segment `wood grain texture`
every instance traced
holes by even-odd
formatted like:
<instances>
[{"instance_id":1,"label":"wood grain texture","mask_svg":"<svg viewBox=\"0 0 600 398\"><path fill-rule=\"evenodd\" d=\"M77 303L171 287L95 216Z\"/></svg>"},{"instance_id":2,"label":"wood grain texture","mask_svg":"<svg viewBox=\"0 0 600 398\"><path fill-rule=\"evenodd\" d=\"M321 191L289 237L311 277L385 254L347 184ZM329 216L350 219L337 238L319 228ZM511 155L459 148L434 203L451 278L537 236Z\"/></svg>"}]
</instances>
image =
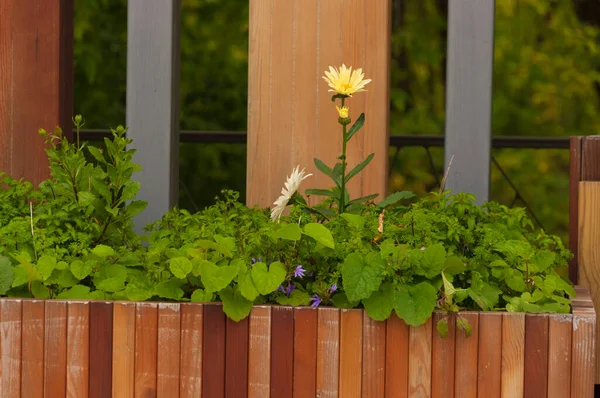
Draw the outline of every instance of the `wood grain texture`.
<instances>
[{"instance_id":1,"label":"wood grain texture","mask_svg":"<svg viewBox=\"0 0 600 398\"><path fill-rule=\"evenodd\" d=\"M339 371L339 397L357 398L361 396L362 368L363 324L363 315L361 310L353 309L342 309L340 316L340 342Z\"/></svg>"},{"instance_id":2,"label":"wood grain texture","mask_svg":"<svg viewBox=\"0 0 600 398\"><path fill-rule=\"evenodd\" d=\"M317 385L317 396L325 398L337 398L339 393L340 334L340 324L339 326L340 313L339 309L323 307L318 310L317 366L317 375L316 379Z\"/></svg>"},{"instance_id":3,"label":"wood grain texture","mask_svg":"<svg viewBox=\"0 0 600 398\"><path fill-rule=\"evenodd\" d=\"M179 398L180 372L180 348L181 328L180 307L180 303L158 303L158 350L157 373L157 397L172 398Z\"/></svg>"},{"instance_id":4,"label":"wood grain texture","mask_svg":"<svg viewBox=\"0 0 600 398\"><path fill-rule=\"evenodd\" d=\"M525 352L525 317L523 313L507 313L503 315L502 330L502 359L501 363L502 373L501 388L502 398L519 398L524 396L524 374Z\"/></svg>"},{"instance_id":5,"label":"wood grain texture","mask_svg":"<svg viewBox=\"0 0 600 398\"><path fill-rule=\"evenodd\" d=\"M468 321L472 328L472 334L468 338L463 330L456 329L455 346L455 396L465 398L473 398L477 397L477 383L478 361L479 339L479 314L474 312L461 312L460 315Z\"/></svg>"},{"instance_id":6,"label":"wood grain texture","mask_svg":"<svg viewBox=\"0 0 600 398\"><path fill-rule=\"evenodd\" d=\"M63 301L49 301L45 302L45 340L44 347L45 351L44 358L45 363L44 380L44 396L49 397L61 397L66 396L67 346L67 303Z\"/></svg>"},{"instance_id":7,"label":"wood grain texture","mask_svg":"<svg viewBox=\"0 0 600 398\"><path fill-rule=\"evenodd\" d=\"M134 396L137 398L148 398L157 396L157 387L158 321L158 305L155 303L136 303L135 354L135 375Z\"/></svg>"},{"instance_id":8,"label":"wood grain texture","mask_svg":"<svg viewBox=\"0 0 600 398\"><path fill-rule=\"evenodd\" d=\"M226 365L225 394L226 398L246 398L248 386L248 358L249 336L249 322L247 317L238 322L236 322L228 318L226 328L226 357L225 361Z\"/></svg>"},{"instance_id":9,"label":"wood grain texture","mask_svg":"<svg viewBox=\"0 0 600 398\"><path fill-rule=\"evenodd\" d=\"M221 304L211 304L204 304L204 322L203 343L202 347L203 351L202 396L219 398L225 396L225 350L226 328L226 317L223 311Z\"/></svg>"},{"instance_id":10,"label":"wood grain texture","mask_svg":"<svg viewBox=\"0 0 600 398\"><path fill-rule=\"evenodd\" d=\"M372 320L363 310L363 359L362 382L362 397L367 398L378 398L384 396L385 392L385 376L386 354L386 323Z\"/></svg>"},{"instance_id":11,"label":"wood grain texture","mask_svg":"<svg viewBox=\"0 0 600 398\"><path fill-rule=\"evenodd\" d=\"M39 398L43 398L44 374L44 344L45 336L44 332L45 316L45 302L41 300L23 300L22 305L22 348L21 371L21 397Z\"/></svg>"},{"instance_id":12,"label":"wood grain texture","mask_svg":"<svg viewBox=\"0 0 600 398\"><path fill-rule=\"evenodd\" d=\"M270 362L271 366L270 371L270 391L271 397L284 398L291 398L293 390L293 353L294 331L294 317L293 308L289 307L283 307L273 306L271 316L271 355Z\"/></svg>"},{"instance_id":13,"label":"wood grain texture","mask_svg":"<svg viewBox=\"0 0 600 398\"><path fill-rule=\"evenodd\" d=\"M318 318L317 309L310 307L298 307L294 309L295 316L294 327L294 365L293 388L293 394L294 398L314 398L316 389L317 344L317 330Z\"/></svg>"},{"instance_id":14,"label":"wood grain texture","mask_svg":"<svg viewBox=\"0 0 600 398\"><path fill-rule=\"evenodd\" d=\"M438 322L443 318L445 314L441 312L434 312L433 317L432 350L431 395L435 398L454 398L454 392L455 344L456 328L455 324L456 318L453 314L447 316L448 328L448 335L443 339L439 334L436 329Z\"/></svg>"},{"instance_id":15,"label":"wood grain texture","mask_svg":"<svg viewBox=\"0 0 600 398\"><path fill-rule=\"evenodd\" d=\"M600 135L595 135L593 136L586 136L582 138L581 157L581 176L580 181L600 181L600 165L598 162L598 156L600 153Z\"/></svg>"},{"instance_id":16,"label":"wood grain texture","mask_svg":"<svg viewBox=\"0 0 600 398\"><path fill-rule=\"evenodd\" d=\"M133 398L135 386L135 348L136 314L136 307L135 303L127 302L115 302L113 306L112 354L112 397L117 398Z\"/></svg>"},{"instance_id":17,"label":"wood grain texture","mask_svg":"<svg viewBox=\"0 0 600 398\"><path fill-rule=\"evenodd\" d=\"M113 323L113 303L109 302L93 301L90 304L90 315L89 358L90 362L89 367L89 398L103 398L111 396L112 388L112 383Z\"/></svg>"},{"instance_id":18,"label":"wood grain texture","mask_svg":"<svg viewBox=\"0 0 600 398\"><path fill-rule=\"evenodd\" d=\"M200 396L202 391L202 368L203 338L203 305L196 303L186 303L181 305L181 338L180 353L181 357L180 368L180 398L194 398Z\"/></svg>"},{"instance_id":19,"label":"wood grain texture","mask_svg":"<svg viewBox=\"0 0 600 398\"><path fill-rule=\"evenodd\" d=\"M22 300L17 299L0 301L0 396L8 398L16 398L21 396L21 367L22 353L21 349L22 335Z\"/></svg>"},{"instance_id":20,"label":"wood grain texture","mask_svg":"<svg viewBox=\"0 0 600 398\"><path fill-rule=\"evenodd\" d=\"M569 279L576 284L578 283L578 234L579 216L578 212L579 200L579 183L581 179L581 149L583 137L570 137L570 164L569 187L569 250L573 253L573 257L569 262Z\"/></svg>"},{"instance_id":21,"label":"wood grain texture","mask_svg":"<svg viewBox=\"0 0 600 398\"><path fill-rule=\"evenodd\" d=\"M547 315L530 314L526 314L525 319L525 374L524 393L525 397L547 397L548 375L548 349L549 345L548 334L549 321Z\"/></svg>"},{"instance_id":22,"label":"wood grain texture","mask_svg":"<svg viewBox=\"0 0 600 398\"><path fill-rule=\"evenodd\" d=\"M385 398L404 398L408 397L409 357L409 326L393 312L387 321L386 330L386 365L385 388Z\"/></svg>"},{"instance_id":23,"label":"wood grain texture","mask_svg":"<svg viewBox=\"0 0 600 398\"><path fill-rule=\"evenodd\" d=\"M550 315L549 320L549 340L548 387L548 398L554 398L569 397L571 388L571 359L572 329L572 315Z\"/></svg>"},{"instance_id":24,"label":"wood grain texture","mask_svg":"<svg viewBox=\"0 0 600 398\"><path fill-rule=\"evenodd\" d=\"M409 370L408 374L409 392L410 397L431 397L432 354L432 319L430 318L424 324L417 327L410 327L409 334Z\"/></svg>"},{"instance_id":25,"label":"wood grain texture","mask_svg":"<svg viewBox=\"0 0 600 398\"><path fill-rule=\"evenodd\" d=\"M584 304L582 305L573 305L572 337L571 386L571 398L575 398L592 397L594 393L594 387L597 368L596 346L597 342L594 338L597 332L596 325L596 313L594 309Z\"/></svg>"},{"instance_id":26,"label":"wood grain texture","mask_svg":"<svg viewBox=\"0 0 600 398\"><path fill-rule=\"evenodd\" d=\"M503 313L481 313L479 316L479 343L478 366L478 390L477 388L478 397L485 398L501 398L501 388L502 340L502 327Z\"/></svg>"},{"instance_id":27,"label":"wood grain texture","mask_svg":"<svg viewBox=\"0 0 600 398\"><path fill-rule=\"evenodd\" d=\"M255 306L252 310L250 316L249 362L248 389L248 398L268 398L270 394L271 358L271 307L267 306Z\"/></svg>"},{"instance_id":28,"label":"wood grain texture","mask_svg":"<svg viewBox=\"0 0 600 398\"><path fill-rule=\"evenodd\" d=\"M66 378L67 397L80 398L87 398L89 394L89 337L90 309L89 302L69 301L67 309L67 380Z\"/></svg>"}]
</instances>

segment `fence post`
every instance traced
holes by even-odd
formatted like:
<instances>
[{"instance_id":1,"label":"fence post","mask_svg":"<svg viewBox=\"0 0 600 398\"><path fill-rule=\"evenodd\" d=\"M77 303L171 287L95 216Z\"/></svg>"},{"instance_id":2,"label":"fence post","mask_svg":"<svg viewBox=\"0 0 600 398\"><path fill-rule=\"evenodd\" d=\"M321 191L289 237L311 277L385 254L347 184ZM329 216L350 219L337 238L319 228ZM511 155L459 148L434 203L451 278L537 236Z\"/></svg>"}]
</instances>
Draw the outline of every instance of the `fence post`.
<instances>
[{"instance_id":1,"label":"fence post","mask_svg":"<svg viewBox=\"0 0 600 398\"><path fill-rule=\"evenodd\" d=\"M141 231L144 226L158 219L176 204L178 199L179 151L179 57L181 0L128 0L128 25L126 114L128 129L128 137L134 139L133 147L137 150L133 160L143 167L143 171L134 176L142 185L138 197L148 202L148 207L136 219L136 230Z\"/></svg>"},{"instance_id":2,"label":"fence post","mask_svg":"<svg viewBox=\"0 0 600 398\"><path fill-rule=\"evenodd\" d=\"M47 156L44 151L43 139L37 134L40 127L53 132L56 126L60 126L67 137L71 137L73 104L73 34L74 0L0 0L0 170L15 178L23 178L37 184L48 177L49 171Z\"/></svg>"},{"instance_id":3,"label":"fence post","mask_svg":"<svg viewBox=\"0 0 600 398\"><path fill-rule=\"evenodd\" d=\"M366 115L365 126L348 145L348 156L349 169L374 152L375 158L362 174L354 178L348 187L353 198L373 193L385 195L388 177L389 103L391 0L250 0L248 118L247 205L269 206L278 196L286 177L297 164L315 175L307 180L301 190L314 187L329 188L331 184L327 177L315 169L313 159L317 157L332 166L341 152L341 135L337 121L337 113L326 82L321 78L329 66L339 67L342 63L355 68L363 68L367 78L374 80L366 87L368 91L348 100L354 121L364 111Z\"/></svg>"}]
</instances>

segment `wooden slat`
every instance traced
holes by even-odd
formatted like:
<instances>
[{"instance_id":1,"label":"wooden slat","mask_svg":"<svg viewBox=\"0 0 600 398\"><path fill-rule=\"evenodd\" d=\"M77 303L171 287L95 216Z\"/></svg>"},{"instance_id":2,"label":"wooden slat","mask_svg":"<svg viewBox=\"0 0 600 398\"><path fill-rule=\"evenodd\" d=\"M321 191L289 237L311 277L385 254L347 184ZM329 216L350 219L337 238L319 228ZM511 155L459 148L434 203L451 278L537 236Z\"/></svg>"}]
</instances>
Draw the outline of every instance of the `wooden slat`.
<instances>
[{"instance_id":1,"label":"wooden slat","mask_svg":"<svg viewBox=\"0 0 600 398\"><path fill-rule=\"evenodd\" d=\"M548 398L554 398L569 397L571 386L571 364L572 324L572 315L551 315L549 321L549 345L548 384Z\"/></svg>"},{"instance_id":2,"label":"wooden slat","mask_svg":"<svg viewBox=\"0 0 600 398\"><path fill-rule=\"evenodd\" d=\"M293 388L293 394L294 398L314 398L316 391L316 375L317 353L317 309L309 307L298 307L294 309L295 314L294 331L294 365Z\"/></svg>"},{"instance_id":3,"label":"wooden slat","mask_svg":"<svg viewBox=\"0 0 600 398\"><path fill-rule=\"evenodd\" d=\"M112 387L112 383L113 321L113 304L110 302L101 302L90 302L90 329L89 344L90 348L89 355L89 398L104 398L111 395Z\"/></svg>"},{"instance_id":4,"label":"wooden slat","mask_svg":"<svg viewBox=\"0 0 600 398\"><path fill-rule=\"evenodd\" d=\"M49 301L45 302L45 342L44 346L45 350L44 393L44 397L61 397L66 396L67 344L67 303L62 301Z\"/></svg>"},{"instance_id":5,"label":"wooden slat","mask_svg":"<svg viewBox=\"0 0 600 398\"><path fill-rule=\"evenodd\" d=\"M569 188L569 250L574 254L573 258L569 261L569 277L572 282L578 284L578 232L579 216L578 212L579 202L579 183L581 179L581 149L583 137L570 137L570 165Z\"/></svg>"},{"instance_id":6,"label":"wooden slat","mask_svg":"<svg viewBox=\"0 0 600 398\"><path fill-rule=\"evenodd\" d=\"M180 304L176 303L158 303L158 349L157 376L157 397L179 398L180 374L180 340L181 336L180 331L181 326L180 311Z\"/></svg>"},{"instance_id":7,"label":"wooden slat","mask_svg":"<svg viewBox=\"0 0 600 398\"><path fill-rule=\"evenodd\" d=\"M549 344L548 335L548 315L528 314L525 317L525 374L524 393L525 397L547 397L548 373L548 348Z\"/></svg>"},{"instance_id":8,"label":"wooden slat","mask_svg":"<svg viewBox=\"0 0 600 398\"><path fill-rule=\"evenodd\" d=\"M284 398L291 398L293 389L293 353L294 331L294 317L293 308L289 307L278 307L276 306L272 308L271 331L271 355L270 362L271 366L270 373L270 391L271 397Z\"/></svg>"},{"instance_id":9,"label":"wooden slat","mask_svg":"<svg viewBox=\"0 0 600 398\"><path fill-rule=\"evenodd\" d=\"M112 397L117 398L134 398L135 364L135 343L136 321L136 310L135 303L123 302L115 302L113 308L112 353Z\"/></svg>"},{"instance_id":10,"label":"wooden slat","mask_svg":"<svg viewBox=\"0 0 600 398\"><path fill-rule=\"evenodd\" d=\"M501 394L501 375L502 353L502 327L503 313L481 313L479 316L479 344L478 367L478 397L483 398L500 398Z\"/></svg>"},{"instance_id":11,"label":"wooden slat","mask_svg":"<svg viewBox=\"0 0 600 398\"><path fill-rule=\"evenodd\" d=\"M373 320L363 311L363 360L362 383L362 397L367 398L378 398L384 396L385 390L385 375L386 353L386 323Z\"/></svg>"},{"instance_id":12,"label":"wooden slat","mask_svg":"<svg viewBox=\"0 0 600 398\"><path fill-rule=\"evenodd\" d=\"M181 304L181 338L180 353L181 357L180 372L180 398L194 398L200 396L202 389L202 364L203 342L203 305L195 303L188 303L186 304Z\"/></svg>"},{"instance_id":13,"label":"wooden slat","mask_svg":"<svg viewBox=\"0 0 600 398\"><path fill-rule=\"evenodd\" d=\"M249 365L248 385L249 383L248 398L269 398L270 394L271 358L271 307L265 306L255 306L252 310L250 314Z\"/></svg>"},{"instance_id":14,"label":"wooden slat","mask_svg":"<svg viewBox=\"0 0 600 398\"><path fill-rule=\"evenodd\" d=\"M247 397L248 381L248 358L249 336L249 324L248 317L237 322L227 318L226 333L226 362L225 396L228 398L243 398Z\"/></svg>"},{"instance_id":15,"label":"wooden slat","mask_svg":"<svg viewBox=\"0 0 600 398\"><path fill-rule=\"evenodd\" d=\"M340 313L339 309L331 308L319 308L318 313L317 364L317 397L337 398L339 393L339 373L340 351L340 327L339 323Z\"/></svg>"},{"instance_id":16,"label":"wooden slat","mask_svg":"<svg viewBox=\"0 0 600 398\"><path fill-rule=\"evenodd\" d=\"M66 381L67 395L69 397L87 398L89 390L89 334L90 312L89 302L85 302L69 301L67 309L67 377Z\"/></svg>"},{"instance_id":17,"label":"wooden slat","mask_svg":"<svg viewBox=\"0 0 600 398\"><path fill-rule=\"evenodd\" d=\"M432 320L431 318L422 325L418 327L410 327L409 334L409 370L408 379L409 396L414 397L431 397L432 354Z\"/></svg>"},{"instance_id":18,"label":"wooden slat","mask_svg":"<svg viewBox=\"0 0 600 398\"><path fill-rule=\"evenodd\" d=\"M22 330L22 357L21 380L21 396L31 398L43 398L44 374L44 326L45 302L41 300L23 300L22 307L22 317L23 321Z\"/></svg>"},{"instance_id":19,"label":"wooden slat","mask_svg":"<svg viewBox=\"0 0 600 398\"><path fill-rule=\"evenodd\" d=\"M521 313L508 313L503 315L502 330L502 375L501 386L502 398L519 398L524 396L524 374L525 352L525 316Z\"/></svg>"},{"instance_id":20,"label":"wooden slat","mask_svg":"<svg viewBox=\"0 0 600 398\"><path fill-rule=\"evenodd\" d=\"M3 299L0 303L0 397L15 398L20 397L21 393L21 366L22 312L22 300L18 299Z\"/></svg>"},{"instance_id":21,"label":"wooden slat","mask_svg":"<svg viewBox=\"0 0 600 398\"><path fill-rule=\"evenodd\" d=\"M203 358L202 363L203 367L202 378L202 396L220 398L225 396L225 350L226 318L221 304L204 304L204 323L203 342L202 346L203 352Z\"/></svg>"},{"instance_id":22,"label":"wooden slat","mask_svg":"<svg viewBox=\"0 0 600 398\"><path fill-rule=\"evenodd\" d=\"M387 321L386 334L386 360L385 393L385 398L408 398L409 353L409 328L407 324L397 316L394 311Z\"/></svg>"},{"instance_id":23,"label":"wooden slat","mask_svg":"<svg viewBox=\"0 0 600 398\"><path fill-rule=\"evenodd\" d=\"M479 330L479 317L478 313L468 312L458 314L466 319L472 328L472 334L468 338L463 330L456 330L455 345L455 397L468 398L475 398L477 395L477 374L478 368Z\"/></svg>"},{"instance_id":24,"label":"wooden slat","mask_svg":"<svg viewBox=\"0 0 600 398\"><path fill-rule=\"evenodd\" d=\"M340 316L340 350L339 365L340 369L339 382L339 397L357 398L361 396L363 329L363 315L362 310L352 309L351 310L343 309Z\"/></svg>"},{"instance_id":25,"label":"wooden slat","mask_svg":"<svg viewBox=\"0 0 600 398\"><path fill-rule=\"evenodd\" d=\"M157 353L158 349L157 345L158 341L158 307L156 303L136 303L135 356L135 375L134 396L138 398L153 397L157 395Z\"/></svg>"},{"instance_id":26,"label":"wooden slat","mask_svg":"<svg viewBox=\"0 0 600 398\"><path fill-rule=\"evenodd\" d=\"M431 392L433 397L440 398L453 398L454 396L455 338L456 333L455 326L456 317L452 315L447 316L448 328L448 335L443 339L436 330L438 322L444 317L444 313L440 312L433 313L432 351L432 369L431 376L432 380Z\"/></svg>"},{"instance_id":27,"label":"wooden slat","mask_svg":"<svg viewBox=\"0 0 600 398\"><path fill-rule=\"evenodd\" d=\"M575 398L592 397L594 393L594 388L597 363L596 350L595 346L597 342L594 338L597 332L596 325L596 314L593 308L583 305L579 306L575 305L573 307L572 335L571 390L571 398Z\"/></svg>"}]
</instances>

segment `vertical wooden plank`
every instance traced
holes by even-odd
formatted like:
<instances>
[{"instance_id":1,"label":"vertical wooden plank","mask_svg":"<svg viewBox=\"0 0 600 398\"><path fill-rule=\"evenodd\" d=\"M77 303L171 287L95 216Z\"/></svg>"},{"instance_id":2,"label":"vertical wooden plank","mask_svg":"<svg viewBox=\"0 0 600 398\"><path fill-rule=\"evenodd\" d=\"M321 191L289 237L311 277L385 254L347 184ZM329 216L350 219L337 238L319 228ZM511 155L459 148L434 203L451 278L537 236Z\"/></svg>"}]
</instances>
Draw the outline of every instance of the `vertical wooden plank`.
<instances>
[{"instance_id":1,"label":"vertical wooden plank","mask_svg":"<svg viewBox=\"0 0 600 398\"><path fill-rule=\"evenodd\" d=\"M385 375L386 353L386 323L372 320L363 310L363 359L362 382L362 398L379 398L385 395Z\"/></svg>"},{"instance_id":2,"label":"vertical wooden plank","mask_svg":"<svg viewBox=\"0 0 600 398\"><path fill-rule=\"evenodd\" d=\"M202 350L203 354L202 365L203 365L202 380L202 396L219 398L225 396L225 350L226 328L226 318L221 304L204 304L204 326Z\"/></svg>"},{"instance_id":3,"label":"vertical wooden plank","mask_svg":"<svg viewBox=\"0 0 600 398\"><path fill-rule=\"evenodd\" d=\"M228 318L226 328L226 356L225 365L226 363L225 396L228 398L246 398L248 387L248 358L249 336L249 322L247 317L238 322L236 322Z\"/></svg>"},{"instance_id":4,"label":"vertical wooden plank","mask_svg":"<svg viewBox=\"0 0 600 398\"><path fill-rule=\"evenodd\" d=\"M66 396L67 344L67 303L62 301L46 301L45 314L45 342L44 346L45 350L44 393L44 397L61 397Z\"/></svg>"},{"instance_id":5,"label":"vertical wooden plank","mask_svg":"<svg viewBox=\"0 0 600 398\"><path fill-rule=\"evenodd\" d=\"M549 343L548 336L548 315L526 314L525 319L525 374L524 393L526 397L547 397L548 373L548 347Z\"/></svg>"},{"instance_id":6,"label":"vertical wooden plank","mask_svg":"<svg viewBox=\"0 0 600 398\"><path fill-rule=\"evenodd\" d=\"M293 367L294 371L293 380L293 398L314 398L316 391L317 346L317 326L318 320L317 313L317 309L309 307L298 307L294 309L295 314L294 329L294 363Z\"/></svg>"},{"instance_id":7,"label":"vertical wooden plank","mask_svg":"<svg viewBox=\"0 0 600 398\"><path fill-rule=\"evenodd\" d=\"M8 398L16 398L21 396L21 364L22 354L21 350L22 328L22 300L18 299L1 299L0 304L0 396Z\"/></svg>"},{"instance_id":8,"label":"vertical wooden plank","mask_svg":"<svg viewBox=\"0 0 600 398\"><path fill-rule=\"evenodd\" d=\"M317 366L317 396L325 398L337 398L339 393L339 387L340 337L340 330L339 323L340 313L339 309L331 308L319 308L318 313L318 331Z\"/></svg>"},{"instance_id":9,"label":"vertical wooden plank","mask_svg":"<svg viewBox=\"0 0 600 398\"><path fill-rule=\"evenodd\" d=\"M115 302L113 308L112 352L112 397L117 398L134 398L135 373L135 345L136 323L136 312L135 303L123 302Z\"/></svg>"},{"instance_id":10,"label":"vertical wooden plank","mask_svg":"<svg viewBox=\"0 0 600 398\"><path fill-rule=\"evenodd\" d=\"M572 381L571 386L571 398L593 397L594 393L594 388L597 363L596 348L597 340L593 339L597 332L596 325L596 314L593 307L589 307L589 301L588 303L574 304L572 312L573 319L572 324L572 348L571 377Z\"/></svg>"},{"instance_id":11,"label":"vertical wooden plank","mask_svg":"<svg viewBox=\"0 0 600 398\"><path fill-rule=\"evenodd\" d=\"M157 345L158 341L158 307L156 303L136 303L136 321L135 344L135 375L134 396L140 398L153 397L157 396L157 355L158 349Z\"/></svg>"},{"instance_id":12,"label":"vertical wooden plank","mask_svg":"<svg viewBox=\"0 0 600 398\"><path fill-rule=\"evenodd\" d=\"M479 316L479 345L478 368L478 384L477 393L479 398L500 398L501 394L501 390L502 338L502 313L481 313Z\"/></svg>"},{"instance_id":13,"label":"vertical wooden plank","mask_svg":"<svg viewBox=\"0 0 600 398\"><path fill-rule=\"evenodd\" d=\"M501 388L502 398L517 398L524 397L524 374L525 352L525 316L521 313L507 313L503 314L502 331L502 373Z\"/></svg>"},{"instance_id":14,"label":"vertical wooden plank","mask_svg":"<svg viewBox=\"0 0 600 398\"><path fill-rule=\"evenodd\" d=\"M465 312L458 315L465 318L472 328L472 332L471 336L467 337L464 331L456 329L455 346L455 397L469 398L477 396L477 376L479 341L479 318L478 313L470 312Z\"/></svg>"},{"instance_id":15,"label":"vertical wooden plank","mask_svg":"<svg viewBox=\"0 0 600 398\"><path fill-rule=\"evenodd\" d=\"M579 190L579 183L581 179L581 150L583 137L570 137L570 164L569 187L569 250L573 253L573 257L569 262L569 278L574 284L578 284L578 233L579 217L578 210L579 202L578 198Z\"/></svg>"},{"instance_id":16,"label":"vertical wooden plank","mask_svg":"<svg viewBox=\"0 0 600 398\"><path fill-rule=\"evenodd\" d=\"M550 315L549 322L549 340L548 389L548 398L554 398L569 397L571 389L571 359L572 329L572 315Z\"/></svg>"},{"instance_id":17,"label":"vertical wooden plank","mask_svg":"<svg viewBox=\"0 0 600 398\"><path fill-rule=\"evenodd\" d=\"M112 361L113 343L112 339L113 335L113 304L110 302L90 302L90 310L89 361L89 398L105 398L111 396L112 386Z\"/></svg>"},{"instance_id":18,"label":"vertical wooden plank","mask_svg":"<svg viewBox=\"0 0 600 398\"><path fill-rule=\"evenodd\" d=\"M194 398L200 396L202 391L202 364L203 342L203 305L196 303L181 304L181 345L180 353L181 357L180 372L180 398Z\"/></svg>"},{"instance_id":19,"label":"vertical wooden plank","mask_svg":"<svg viewBox=\"0 0 600 398\"><path fill-rule=\"evenodd\" d=\"M250 334L249 353L248 398L269 398L270 394L271 358L271 307L265 306L255 306L252 310L250 316Z\"/></svg>"},{"instance_id":20,"label":"vertical wooden plank","mask_svg":"<svg viewBox=\"0 0 600 398\"><path fill-rule=\"evenodd\" d=\"M41 300L23 300L22 307L22 317L23 321L22 328L21 394L22 397L39 398L43 398L44 374L44 326L45 302Z\"/></svg>"},{"instance_id":21,"label":"vertical wooden plank","mask_svg":"<svg viewBox=\"0 0 600 398\"><path fill-rule=\"evenodd\" d=\"M339 390L339 397L357 398L361 396L362 368L363 322L363 311L358 309L342 309L340 317L340 327Z\"/></svg>"},{"instance_id":22,"label":"vertical wooden plank","mask_svg":"<svg viewBox=\"0 0 600 398\"><path fill-rule=\"evenodd\" d=\"M438 398L454 398L455 343L456 329L455 322L457 317L453 314L447 315L448 329L448 335L443 339L436 330L437 324L445 315L443 312L434 312L433 317L432 328L434 329L432 333L432 366L431 379L432 383L431 392L432 396Z\"/></svg>"},{"instance_id":23,"label":"vertical wooden plank","mask_svg":"<svg viewBox=\"0 0 600 398\"><path fill-rule=\"evenodd\" d=\"M408 397L409 358L409 346L410 338L408 325L393 312L387 321L386 338L386 355L385 398L404 398Z\"/></svg>"},{"instance_id":24,"label":"vertical wooden plank","mask_svg":"<svg viewBox=\"0 0 600 398\"><path fill-rule=\"evenodd\" d=\"M409 331L409 397L427 397L431 396L432 354L432 319L430 318L422 325L418 327L410 327Z\"/></svg>"},{"instance_id":25,"label":"vertical wooden plank","mask_svg":"<svg viewBox=\"0 0 600 398\"><path fill-rule=\"evenodd\" d=\"M293 353L294 331L294 317L293 308L289 307L278 307L276 306L272 308L271 331L271 357L270 362L271 366L270 373L270 393L272 397L283 398L291 398L293 389Z\"/></svg>"},{"instance_id":26,"label":"vertical wooden plank","mask_svg":"<svg viewBox=\"0 0 600 398\"><path fill-rule=\"evenodd\" d=\"M90 311L89 302L85 302L69 301L67 309L67 374L66 385L68 397L87 398L89 390L89 331Z\"/></svg>"},{"instance_id":27,"label":"vertical wooden plank","mask_svg":"<svg viewBox=\"0 0 600 398\"><path fill-rule=\"evenodd\" d=\"M178 398L180 381L179 377L180 369L180 330L181 326L180 311L180 304L176 303L158 303L158 350L157 373L157 397L174 398Z\"/></svg>"}]
</instances>

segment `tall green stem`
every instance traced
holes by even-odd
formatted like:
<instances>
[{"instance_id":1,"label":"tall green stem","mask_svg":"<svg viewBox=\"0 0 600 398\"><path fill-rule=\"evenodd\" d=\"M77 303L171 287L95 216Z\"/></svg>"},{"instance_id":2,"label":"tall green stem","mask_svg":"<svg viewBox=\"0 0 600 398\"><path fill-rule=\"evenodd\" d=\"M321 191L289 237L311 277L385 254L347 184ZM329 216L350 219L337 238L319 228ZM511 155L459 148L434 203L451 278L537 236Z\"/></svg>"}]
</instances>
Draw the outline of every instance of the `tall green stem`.
<instances>
[{"instance_id":1,"label":"tall green stem","mask_svg":"<svg viewBox=\"0 0 600 398\"><path fill-rule=\"evenodd\" d=\"M339 204L339 214L343 213L345 209L345 186L346 178L345 174L346 168L346 141L347 125L342 123L342 130L343 134L342 139L342 153L341 160L342 164L341 177L341 190ZM342 98L341 100L342 108L344 105L345 98Z\"/></svg>"}]
</instances>

